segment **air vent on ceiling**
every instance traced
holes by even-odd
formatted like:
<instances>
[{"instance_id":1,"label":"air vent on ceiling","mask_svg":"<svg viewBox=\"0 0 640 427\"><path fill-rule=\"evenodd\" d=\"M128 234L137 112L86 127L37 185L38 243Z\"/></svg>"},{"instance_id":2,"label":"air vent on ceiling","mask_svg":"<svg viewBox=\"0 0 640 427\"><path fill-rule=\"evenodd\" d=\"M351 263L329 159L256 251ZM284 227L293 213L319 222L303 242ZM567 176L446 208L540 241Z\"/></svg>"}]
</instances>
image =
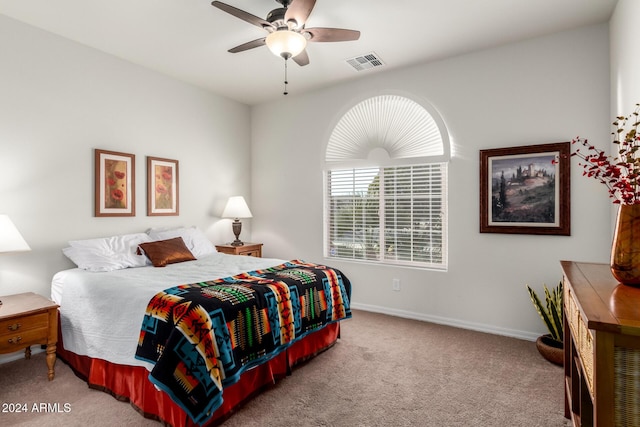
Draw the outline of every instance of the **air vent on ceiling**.
<instances>
[{"instance_id":1,"label":"air vent on ceiling","mask_svg":"<svg viewBox=\"0 0 640 427\"><path fill-rule=\"evenodd\" d=\"M385 65L382 61L375 53L371 52L371 53L365 55L359 56L345 60L350 65L357 71L361 71Z\"/></svg>"}]
</instances>

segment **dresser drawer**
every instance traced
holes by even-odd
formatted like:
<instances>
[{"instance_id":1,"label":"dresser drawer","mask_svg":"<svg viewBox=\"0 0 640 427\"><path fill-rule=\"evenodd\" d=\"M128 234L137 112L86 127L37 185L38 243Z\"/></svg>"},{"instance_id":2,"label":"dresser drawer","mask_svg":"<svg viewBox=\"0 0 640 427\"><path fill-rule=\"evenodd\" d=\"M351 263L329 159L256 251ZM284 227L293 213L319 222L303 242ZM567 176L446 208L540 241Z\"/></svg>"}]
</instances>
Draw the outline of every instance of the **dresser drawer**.
<instances>
[{"instance_id":1,"label":"dresser drawer","mask_svg":"<svg viewBox=\"0 0 640 427\"><path fill-rule=\"evenodd\" d=\"M567 318L567 322L572 335L574 340L578 341L579 337L579 326L578 319L580 318L579 309L570 288L568 286L564 286L564 296L565 314Z\"/></svg>"},{"instance_id":2,"label":"dresser drawer","mask_svg":"<svg viewBox=\"0 0 640 427\"><path fill-rule=\"evenodd\" d=\"M593 397L595 395L594 382L594 350L593 341L594 341L592 333L586 326L586 325L580 316L578 316L578 330L577 345L579 348L579 354L587 381L588 387Z\"/></svg>"},{"instance_id":3,"label":"dresser drawer","mask_svg":"<svg viewBox=\"0 0 640 427\"><path fill-rule=\"evenodd\" d=\"M23 316L18 318L5 320L0 321L0 334L3 335L9 332L21 332L32 329L47 328L49 319L49 314L46 312Z\"/></svg>"},{"instance_id":4,"label":"dresser drawer","mask_svg":"<svg viewBox=\"0 0 640 427\"><path fill-rule=\"evenodd\" d=\"M46 343L49 331L49 315L45 312L0 321L0 352L12 352L33 344L42 343Z\"/></svg>"},{"instance_id":5,"label":"dresser drawer","mask_svg":"<svg viewBox=\"0 0 640 427\"><path fill-rule=\"evenodd\" d=\"M0 353L5 352L13 352L34 344L44 344L47 342L48 334L48 327L37 329L32 329L21 332L7 333L0 334Z\"/></svg>"},{"instance_id":6,"label":"dresser drawer","mask_svg":"<svg viewBox=\"0 0 640 427\"><path fill-rule=\"evenodd\" d=\"M592 395L595 395L594 382L594 349L592 332L588 329L584 321L581 316L579 306L569 286L564 286L564 296L565 314L570 331L575 343L577 351L581 361L587 382L587 385Z\"/></svg>"}]
</instances>

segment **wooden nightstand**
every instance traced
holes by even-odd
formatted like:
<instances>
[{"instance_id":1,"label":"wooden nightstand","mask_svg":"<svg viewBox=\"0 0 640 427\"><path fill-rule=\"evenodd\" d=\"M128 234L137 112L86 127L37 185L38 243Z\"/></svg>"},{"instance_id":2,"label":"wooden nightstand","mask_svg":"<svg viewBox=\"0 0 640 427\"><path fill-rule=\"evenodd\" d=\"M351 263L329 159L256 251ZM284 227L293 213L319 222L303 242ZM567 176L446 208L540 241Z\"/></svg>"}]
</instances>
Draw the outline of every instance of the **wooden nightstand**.
<instances>
[{"instance_id":1,"label":"wooden nightstand","mask_svg":"<svg viewBox=\"0 0 640 427\"><path fill-rule=\"evenodd\" d=\"M258 257L262 257L262 243L246 243L241 246L233 246L229 244L225 245L215 245L218 252L227 254L236 255L240 255Z\"/></svg>"},{"instance_id":2,"label":"wooden nightstand","mask_svg":"<svg viewBox=\"0 0 640 427\"><path fill-rule=\"evenodd\" d=\"M25 348L25 358L29 359L31 355L30 345L40 344L46 345L46 361L48 368L48 379L53 380L55 374L54 367L56 359L56 353L58 318L58 305L41 296L32 292L5 296L0 296L1 303L0 308L0 354L15 352Z\"/></svg>"}]
</instances>

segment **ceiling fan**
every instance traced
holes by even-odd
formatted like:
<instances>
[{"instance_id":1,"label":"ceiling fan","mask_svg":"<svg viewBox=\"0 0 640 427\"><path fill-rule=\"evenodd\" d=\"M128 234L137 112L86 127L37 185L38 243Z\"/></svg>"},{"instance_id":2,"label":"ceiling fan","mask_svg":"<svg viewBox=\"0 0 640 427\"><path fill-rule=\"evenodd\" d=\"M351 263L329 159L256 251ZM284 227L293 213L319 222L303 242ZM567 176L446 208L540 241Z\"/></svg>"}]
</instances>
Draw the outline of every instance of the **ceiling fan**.
<instances>
[{"instance_id":1,"label":"ceiling fan","mask_svg":"<svg viewBox=\"0 0 640 427\"><path fill-rule=\"evenodd\" d=\"M274 54L282 57L286 61L290 58L300 66L309 65L309 58L305 49L307 42L333 42L358 40L360 36L360 31L335 28L305 28L306 21L315 6L316 0L275 0L284 7L274 9L263 19L220 1L212 1L213 6L249 23L264 29L269 33L267 36L245 43L228 50L231 54L266 45Z\"/></svg>"}]
</instances>

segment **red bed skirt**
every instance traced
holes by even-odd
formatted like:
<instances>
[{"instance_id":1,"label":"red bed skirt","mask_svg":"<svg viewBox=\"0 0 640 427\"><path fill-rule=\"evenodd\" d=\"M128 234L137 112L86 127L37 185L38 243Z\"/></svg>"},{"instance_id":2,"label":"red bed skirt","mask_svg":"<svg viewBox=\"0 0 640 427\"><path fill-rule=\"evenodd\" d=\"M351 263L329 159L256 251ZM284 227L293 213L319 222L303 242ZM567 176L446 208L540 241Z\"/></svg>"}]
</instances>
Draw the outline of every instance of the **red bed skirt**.
<instances>
[{"instance_id":1,"label":"red bed skirt","mask_svg":"<svg viewBox=\"0 0 640 427\"><path fill-rule=\"evenodd\" d=\"M76 374L88 382L89 386L110 393L119 400L127 401L147 418L155 419L173 427L198 427L183 410L165 393L157 389L148 379L148 370L142 367L114 364L101 359L94 359L87 356L77 355L64 349L60 330L57 351L58 356L72 367ZM218 425L226 419L246 401L266 387L274 384L276 380L282 378L291 372L291 368L298 363L310 358L333 345L339 337L339 323L332 323L298 341L269 361L242 374L238 382L225 388L223 394L224 401L205 425L210 426Z\"/></svg>"}]
</instances>

